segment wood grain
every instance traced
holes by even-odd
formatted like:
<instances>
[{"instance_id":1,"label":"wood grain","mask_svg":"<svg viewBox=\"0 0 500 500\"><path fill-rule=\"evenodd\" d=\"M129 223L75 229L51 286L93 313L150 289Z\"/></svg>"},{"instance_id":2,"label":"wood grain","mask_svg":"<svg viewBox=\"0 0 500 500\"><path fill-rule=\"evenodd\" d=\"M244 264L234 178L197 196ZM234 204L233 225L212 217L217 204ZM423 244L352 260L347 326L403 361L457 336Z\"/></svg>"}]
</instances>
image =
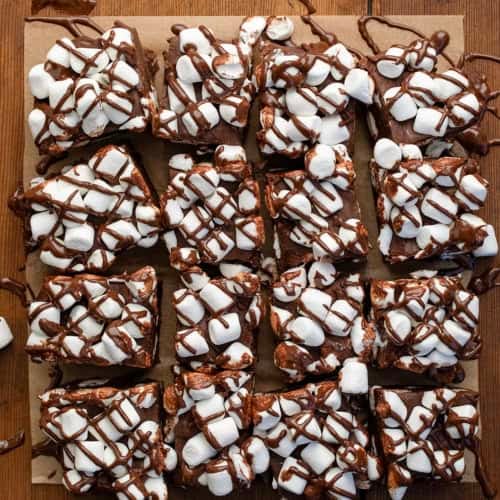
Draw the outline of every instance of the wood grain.
<instances>
[{"instance_id":1,"label":"wood grain","mask_svg":"<svg viewBox=\"0 0 500 500\"><path fill-rule=\"evenodd\" d=\"M0 0L0 19L2 24L0 34L0 80L2 84L0 96L0 207L0 274L23 278L19 268L24 261L20 223L6 210L7 198L22 178L22 116L19 111L22 107L22 90L23 16L30 14L30 0ZM466 43L469 50L500 54L500 34L498 27L500 4L497 0L414 0L410 2L402 0L316 0L315 4L320 14L360 15L372 10L374 14L465 14ZM20 428L29 428L29 412L27 402L27 359L22 350L26 332L23 310L12 296L2 294L0 314L6 317L17 336L12 346L0 353L0 438L12 434ZM233 15L266 14L298 14L302 10L297 3L290 5L288 0L255 0L248 2L227 0L98 0L98 6L93 13L97 15ZM481 388L486 460L493 478L500 484L500 468L495 466L496 452L500 447L500 434L496 425L496 415L500 407L500 345L495 338L486 338L481 365ZM70 498L61 487L49 486L30 487L30 452L28 445L0 458L0 500L16 499L57 500ZM407 498L438 497L445 499L460 498L480 498L479 488L473 486L457 485L445 488L437 486L416 488ZM491 185L491 192L485 215L491 221L494 214L500 214L500 196L494 196L500 190L500 176L494 167L500 159L500 151L495 151L484 162L483 170ZM483 299L482 310L483 332L488 323L490 332L495 332L491 325L500 324L500 294L491 294ZM496 86L500 88L500 76L495 67L477 64L492 78ZM500 124L491 122L488 127L490 135L500 136ZM378 491L368 494L372 498L383 498L385 493ZM46 9L43 14L51 15L57 13L52 9ZM242 498L255 498L250 493Z\"/></svg>"}]
</instances>

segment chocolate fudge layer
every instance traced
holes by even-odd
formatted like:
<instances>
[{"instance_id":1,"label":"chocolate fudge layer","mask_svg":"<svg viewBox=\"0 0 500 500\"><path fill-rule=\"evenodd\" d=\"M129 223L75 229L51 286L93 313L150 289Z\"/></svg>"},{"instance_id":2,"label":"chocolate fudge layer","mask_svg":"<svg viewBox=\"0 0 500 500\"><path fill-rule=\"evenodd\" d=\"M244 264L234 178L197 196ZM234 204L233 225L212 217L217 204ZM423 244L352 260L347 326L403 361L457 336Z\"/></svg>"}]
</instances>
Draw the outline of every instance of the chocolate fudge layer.
<instances>
[{"instance_id":1,"label":"chocolate fudge layer","mask_svg":"<svg viewBox=\"0 0 500 500\"><path fill-rule=\"evenodd\" d=\"M476 475L487 498L495 497L494 488L490 485L480 460L479 445L479 394L471 390L440 388L429 389L409 388L386 388L376 387L371 389L371 402L377 430L376 438L377 448L384 460L387 472L386 480L389 493L392 499L399 500L403 498L408 488L417 480L451 482L459 481L463 478L466 463L464 453L467 448L476 455Z\"/></svg>"},{"instance_id":2,"label":"chocolate fudge layer","mask_svg":"<svg viewBox=\"0 0 500 500\"><path fill-rule=\"evenodd\" d=\"M315 262L308 269L301 267L290 269L281 275L280 280L274 283L272 289L271 324L278 341L274 354L274 361L277 367L284 372L289 381L300 381L308 376L331 374L341 367L346 359L358 356L361 361L370 362L375 334L373 327L364 317L363 308L365 293L359 274L340 275L332 264L325 262Z\"/></svg>"},{"instance_id":3,"label":"chocolate fudge layer","mask_svg":"<svg viewBox=\"0 0 500 500\"><path fill-rule=\"evenodd\" d=\"M158 285L155 270L151 267L145 267L132 273L105 277L86 274L74 276L56 276L46 277L40 291L29 307L29 316L30 334L27 341L26 350L33 360L60 361L65 363L92 364L104 366L121 365L143 368L150 368L155 360L157 350L159 327Z\"/></svg>"},{"instance_id":4,"label":"chocolate fudge layer","mask_svg":"<svg viewBox=\"0 0 500 500\"><path fill-rule=\"evenodd\" d=\"M377 280L371 281L371 318L374 322L377 333L377 339L375 344L376 364L381 368L395 367L417 373L424 373L442 383L461 382L465 375L459 361L477 359L481 353L482 341L478 328L479 314L479 299L475 294L463 288L459 277L434 276L391 281Z\"/></svg>"},{"instance_id":5,"label":"chocolate fudge layer","mask_svg":"<svg viewBox=\"0 0 500 500\"><path fill-rule=\"evenodd\" d=\"M175 291L172 300L177 319L177 329L174 339L174 346L178 362L194 370L205 372L212 372L223 369L245 369L254 367L257 357L257 333L264 311L263 298L260 291L260 281L257 275L246 272L225 273L227 277L222 276L211 278L198 268L192 268L181 275L186 287ZM221 266L225 271L227 266Z\"/></svg>"},{"instance_id":6,"label":"chocolate fudge layer","mask_svg":"<svg viewBox=\"0 0 500 500\"><path fill-rule=\"evenodd\" d=\"M31 93L34 97L34 104L27 120L35 143L41 154L57 155L67 150L82 146L96 139L120 131L143 132L149 124L155 99L151 76L155 65L145 54L136 30L118 21L104 33L94 22L77 20L48 20L44 17L41 22L49 22L65 26L74 38L64 37L57 41L49 51L44 62L33 67L28 74L28 82ZM80 23L99 31L99 36L94 38L86 35L79 28ZM39 21L36 17L30 21Z\"/></svg>"},{"instance_id":7,"label":"chocolate fudge layer","mask_svg":"<svg viewBox=\"0 0 500 500\"><path fill-rule=\"evenodd\" d=\"M261 152L266 155L279 154L294 158L302 156L315 142L330 145L344 144L352 151L355 125L354 103L350 98L344 85L348 72L357 66L358 57L333 35L324 31L309 17L304 17L304 21L311 26L313 34L319 37L319 42L296 45L291 39L293 32L293 22L287 18L279 18L274 21L275 29L266 31L257 55L259 62L256 66L254 76L259 91L260 103L260 121L261 129L256 136Z\"/></svg>"},{"instance_id":8,"label":"chocolate fudge layer","mask_svg":"<svg viewBox=\"0 0 500 500\"><path fill-rule=\"evenodd\" d=\"M487 196L489 184L481 175L479 164L475 159L454 157L424 158L416 146L395 143L388 139L381 139L375 144L374 157L370 164L373 186L378 194L377 205L377 215L380 228L379 247L386 260L392 263L413 259L423 259L431 257L448 258L463 254L479 257L495 256L499 250L494 227L475 214L483 206Z\"/></svg>"},{"instance_id":9,"label":"chocolate fudge layer","mask_svg":"<svg viewBox=\"0 0 500 500\"><path fill-rule=\"evenodd\" d=\"M160 230L160 211L155 201L155 195L149 187L141 168L125 147L110 145L99 149L87 163L79 163L62 169L60 174L45 178L37 177L32 179L26 192L19 188L9 202L11 209L25 221L25 234L26 244L29 249L41 248L40 258L43 263L63 272L104 271L110 267L119 253L136 246L148 248L158 242Z\"/></svg>"},{"instance_id":10,"label":"chocolate fudge layer","mask_svg":"<svg viewBox=\"0 0 500 500\"><path fill-rule=\"evenodd\" d=\"M365 257L368 251L368 235L365 227L360 220L360 208L354 192L355 174L351 159L343 146L316 145L305 155L305 169L288 172L267 173L266 202L270 215L274 221L274 251L281 271L302 264L316 260L327 260L335 262L342 260L357 260Z\"/></svg>"},{"instance_id":11,"label":"chocolate fudge layer","mask_svg":"<svg viewBox=\"0 0 500 500\"><path fill-rule=\"evenodd\" d=\"M57 455L64 470L63 484L73 494L79 494L100 492L115 493L118 499L137 500L152 498L159 500L168 500L167 487L163 473L174 468L177 462L175 451L164 442L161 421L161 395L160 384L148 383L125 389L95 386L94 381L89 381L88 387L84 384L76 388L59 388L50 390L41 395L40 427L57 449Z\"/></svg>"},{"instance_id":12,"label":"chocolate fudge layer","mask_svg":"<svg viewBox=\"0 0 500 500\"><path fill-rule=\"evenodd\" d=\"M242 143L248 122L249 109L255 93L255 88L251 80L252 56L253 47L266 23L266 18L246 18L240 27L238 37L231 41L222 41L206 26L192 27L176 24L172 26L173 37L168 40L168 50L164 53L166 94L154 123L154 132L157 136L176 142L191 144L219 144L238 145Z\"/></svg>"},{"instance_id":13,"label":"chocolate fudge layer","mask_svg":"<svg viewBox=\"0 0 500 500\"><path fill-rule=\"evenodd\" d=\"M181 271L200 264L217 264L222 261L229 262L233 261L246 263L255 268L259 266L265 236L263 219L259 214L260 206L260 188L253 175L252 165L248 162L243 148L239 146L221 145L216 148L212 162L195 163L192 157L186 154L176 154L169 159L169 170L170 180L168 188L161 198L161 207L164 225L167 229L164 238L169 253L171 266Z\"/></svg>"},{"instance_id":14,"label":"chocolate fudge layer","mask_svg":"<svg viewBox=\"0 0 500 500\"><path fill-rule=\"evenodd\" d=\"M355 97L368 105L370 130L374 138L387 137L398 143L424 145L437 138L450 139L458 136L480 122L488 108L488 103L496 94L491 92L484 76L463 68L463 58L457 65L443 53L449 41L448 33L440 31L427 38L422 36L407 45L394 45L382 52L374 43L366 28L366 23L374 19L393 26L390 20L370 16L359 19L360 30L374 52L360 62L360 69L351 85L356 88ZM438 56L444 56L451 67L444 71L437 71Z\"/></svg>"},{"instance_id":15,"label":"chocolate fudge layer","mask_svg":"<svg viewBox=\"0 0 500 500\"><path fill-rule=\"evenodd\" d=\"M360 490L367 490L372 482L381 478L382 470L380 461L373 452L367 424L368 408L366 393L368 389L366 367L354 361L345 366L341 381L328 381L310 384L292 391L273 393L256 393L253 398L252 413L255 435L263 439L271 454L271 469L273 477L273 486L283 498L356 498Z\"/></svg>"},{"instance_id":16,"label":"chocolate fudge layer","mask_svg":"<svg viewBox=\"0 0 500 500\"><path fill-rule=\"evenodd\" d=\"M240 371L223 371L214 375L176 370L175 382L166 388L164 396L164 404L166 412L166 421L165 432L170 443L174 443L179 459L179 465L173 476L174 482L190 488L196 487L205 487L215 496L227 495L241 488L250 488L256 474L265 472L269 465L269 453L262 439L250 435L249 428L251 424L251 402L253 387L253 375Z\"/></svg>"}]
</instances>

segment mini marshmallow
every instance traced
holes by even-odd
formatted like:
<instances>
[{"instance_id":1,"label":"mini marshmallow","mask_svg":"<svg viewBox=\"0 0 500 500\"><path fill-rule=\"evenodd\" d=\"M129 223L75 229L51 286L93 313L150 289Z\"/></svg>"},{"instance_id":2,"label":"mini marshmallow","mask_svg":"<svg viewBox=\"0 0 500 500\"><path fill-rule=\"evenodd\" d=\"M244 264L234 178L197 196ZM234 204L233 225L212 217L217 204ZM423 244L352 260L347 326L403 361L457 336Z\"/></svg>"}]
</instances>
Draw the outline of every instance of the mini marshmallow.
<instances>
[{"instance_id":1,"label":"mini marshmallow","mask_svg":"<svg viewBox=\"0 0 500 500\"><path fill-rule=\"evenodd\" d=\"M367 71L359 68L352 68L346 76L344 84L346 92L352 97L367 105L372 104L375 85L373 80Z\"/></svg>"},{"instance_id":2,"label":"mini marshmallow","mask_svg":"<svg viewBox=\"0 0 500 500\"><path fill-rule=\"evenodd\" d=\"M267 26L265 32L268 37L272 40L277 41L281 41L288 40L292 35L294 31L294 26L293 22L289 17L285 16L271 16L268 20Z\"/></svg>"},{"instance_id":3,"label":"mini marshmallow","mask_svg":"<svg viewBox=\"0 0 500 500\"><path fill-rule=\"evenodd\" d=\"M436 137L443 137L448 126L448 118L441 110L433 108L423 107L418 109L412 129L416 132L424 135Z\"/></svg>"},{"instance_id":4,"label":"mini marshmallow","mask_svg":"<svg viewBox=\"0 0 500 500\"><path fill-rule=\"evenodd\" d=\"M396 86L390 88L384 93L383 97L386 103L390 104L389 110L392 116L398 121L402 122L413 118L417 113L417 107L411 95L405 92L401 92L401 87Z\"/></svg>"},{"instance_id":5,"label":"mini marshmallow","mask_svg":"<svg viewBox=\"0 0 500 500\"><path fill-rule=\"evenodd\" d=\"M455 69L449 69L441 74L447 78L441 78L439 74L434 78L434 86L433 91L437 98L443 102L447 100L451 97L459 93L464 89L469 86L469 81L462 73Z\"/></svg>"},{"instance_id":6,"label":"mini marshmallow","mask_svg":"<svg viewBox=\"0 0 500 500\"><path fill-rule=\"evenodd\" d=\"M341 392L348 394L366 394L368 391L368 373L366 365L360 362L355 358L345 359L343 366L340 371L339 378L339 384Z\"/></svg>"},{"instance_id":7,"label":"mini marshmallow","mask_svg":"<svg viewBox=\"0 0 500 500\"><path fill-rule=\"evenodd\" d=\"M179 47L182 53L186 53L188 48L195 48L199 54L204 54L208 55L211 53L212 47L210 40L206 37L202 30L198 28L187 28L180 31L179 36Z\"/></svg>"},{"instance_id":8,"label":"mini marshmallow","mask_svg":"<svg viewBox=\"0 0 500 500\"><path fill-rule=\"evenodd\" d=\"M380 74L387 78L393 79L397 78L401 75L405 68L405 63L403 57L404 53L404 49L400 47L393 46L386 50L385 55L390 57L379 59L376 64L377 70Z\"/></svg>"},{"instance_id":9,"label":"mini marshmallow","mask_svg":"<svg viewBox=\"0 0 500 500\"><path fill-rule=\"evenodd\" d=\"M13 336L10 328L9 325L6 320L2 317L0 317L0 349L3 349L10 344L13 340Z\"/></svg>"},{"instance_id":10,"label":"mini marshmallow","mask_svg":"<svg viewBox=\"0 0 500 500\"><path fill-rule=\"evenodd\" d=\"M384 168L389 169L393 168L396 164L402 160L402 156L401 149L398 145L389 139L383 138L377 141L374 147L374 158L377 164Z\"/></svg>"},{"instance_id":11,"label":"mini marshmallow","mask_svg":"<svg viewBox=\"0 0 500 500\"><path fill-rule=\"evenodd\" d=\"M306 487L307 483L308 471L298 460L293 457L287 457L282 466L278 478L278 485L283 489L297 495L302 495ZM300 476L296 473L293 471L299 471Z\"/></svg>"}]
</instances>

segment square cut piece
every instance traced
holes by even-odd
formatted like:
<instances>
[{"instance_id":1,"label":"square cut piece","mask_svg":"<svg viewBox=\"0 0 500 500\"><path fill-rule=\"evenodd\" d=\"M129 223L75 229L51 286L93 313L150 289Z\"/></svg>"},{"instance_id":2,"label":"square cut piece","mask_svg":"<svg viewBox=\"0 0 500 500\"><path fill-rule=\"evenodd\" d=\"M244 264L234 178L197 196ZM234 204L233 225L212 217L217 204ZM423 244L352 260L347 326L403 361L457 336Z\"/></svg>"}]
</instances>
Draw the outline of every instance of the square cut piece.
<instances>
[{"instance_id":1,"label":"square cut piece","mask_svg":"<svg viewBox=\"0 0 500 500\"><path fill-rule=\"evenodd\" d=\"M329 262L314 262L310 266L288 269L272 287L271 325L278 342L274 352L274 364L283 372L288 381L297 382L307 377L332 374L348 359L355 357L367 363L371 361L375 332L371 323L366 320L363 311L365 292L359 274L341 275Z\"/></svg>"},{"instance_id":2,"label":"square cut piece","mask_svg":"<svg viewBox=\"0 0 500 500\"><path fill-rule=\"evenodd\" d=\"M186 154L176 154L169 159L169 184L161 199L161 208L164 225L167 230L163 238L170 256L170 265L180 272L197 265L213 266L222 262L238 262L248 264L255 269L260 265L262 247L265 239L263 218L259 215L260 207L260 191L259 186L253 175L252 165L248 162L243 148L239 146L221 145L216 148L212 162L195 163L193 158Z\"/></svg>"},{"instance_id":3,"label":"square cut piece","mask_svg":"<svg viewBox=\"0 0 500 500\"><path fill-rule=\"evenodd\" d=\"M105 32L94 22L88 19L72 18L65 23L73 38L64 37L56 41L47 54L45 61L34 66L28 74L28 85L35 102L28 118L28 124L36 146L40 154L59 155L64 152L112 135L118 132L143 132L150 123L156 97L152 84L156 63L151 54L143 49L136 30L118 21ZM80 30L80 23L97 31L96 37L88 36ZM33 19L38 22L46 22L42 19Z\"/></svg>"},{"instance_id":4,"label":"square cut piece","mask_svg":"<svg viewBox=\"0 0 500 500\"><path fill-rule=\"evenodd\" d=\"M161 391L159 383L147 383L123 389L107 386L96 386L94 381L74 384L70 387L53 389L41 394L40 428L46 434L63 469L63 485L73 494L77 495L104 492L115 494L119 500L154 498L160 500L168 500L167 486L163 473L174 468L177 461L175 451L164 441L161 420Z\"/></svg>"},{"instance_id":5,"label":"square cut piece","mask_svg":"<svg viewBox=\"0 0 500 500\"><path fill-rule=\"evenodd\" d=\"M494 227L475 213L484 206L489 189L489 183L481 176L479 163L476 159L454 157L424 158L416 147L409 145L399 145L387 139L381 139L375 144L374 155L370 165L373 186L378 195L376 208L380 231L378 241L380 250L386 260L391 263L401 262L409 259L450 258L459 255L468 255L472 257L489 257L498 254L498 245Z\"/></svg>"},{"instance_id":6,"label":"square cut piece","mask_svg":"<svg viewBox=\"0 0 500 500\"><path fill-rule=\"evenodd\" d=\"M164 396L166 419L165 433L170 443L174 445L179 458L178 466L173 476L174 483L191 488L208 488L209 492L216 496L224 496L250 487L256 475L266 470L269 465L269 452L261 439L251 435L251 402L253 387L253 375L242 371L224 371L211 375L175 369L174 383L166 388Z\"/></svg>"},{"instance_id":7,"label":"square cut piece","mask_svg":"<svg viewBox=\"0 0 500 500\"><path fill-rule=\"evenodd\" d=\"M375 440L378 452L386 464L386 485L392 499L401 500L410 486L418 481L437 481L447 483L460 481L466 471L467 458L464 453L469 450L476 455L476 475L480 482L486 497L493 498L495 494L480 460L479 419L479 393L465 389L404 387L398 388L372 387L371 392L371 404L376 426Z\"/></svg>"},{"instance_id":8,"label":"square cut piece","mask_svg":"<svg viewBox=\"0 0 500 500\"><path fill-rule=\"evenodd\" d=\"M364 393L349 393L349 386L343 386L342 374L340 382L334 380L310 384L294 390L272 393L256 393L253 398L252 413L255 435L263 439L270 451L270 467L273 478L273 488L278 489L281 498L356 498L360 490L367 490L382 475L382 464L373 452L372 445L367 423L368 415L367 386ZM346 379L360 374L357 369L345 374ZM353 362L359 368L366 371L366 366Z\"/></svg>"},{"instance_id":9,"label":"square cut piece","mask_svg":"<svg viewBox=\"0 0 500 500\"><path fill-rule=\"evenodd\" d=\"M9 206L25 222L25 244L29 250L40 249L40 259L43 263L64 273L91 272L102 272L111 267L118 254L135 247L150 248L158 242L161 229L160 211L155 200L157 195L151 190L145 173L127 149L121 146L109 145L100 149L85 163L79 163L63 168L59 174L45 178L39 177L33 178L25 191L21 188L10 198Z\"/></svg>"},{"instance_id":10,"label":"square cut piece","mask_svg":"<svg viewBox=\"0 0 500 500\"><path fill-rule=\"evenodd\" d=\"M132 273L105 277L88 274L82 274L74 276L52 276L46 278L38 295L30 304L28 316L30 331L26 346L26 350L33 360L41 360L77 364L88 364L104 366L121 365L142 368L150 368L155 361L157 350L159 330L159 309L158 284L155 270L151 267L145 267Z\"/></svg>"},{"instance_id":11,"label":"square cut piece","mask_svg":"<svg viewBox=\"0 0 500 500\"><path fill-rule=\"evenodd\" d=\"M436 276L430 277L399 279L394 281L372 280L370 293L371 301L371 318L376 328L377 338L375 345L375 363L380 368L394 367L411 372L425 374L442 383L457 383L463 381L465 373L460 361L478 359L482 346L482 339L478 328L479 320L479 299L476 294L464 288L459 277Z\"/></svg>"},{"instance_id":12,"label":"square cut piece","mask_svg":"<svg viewBox=\"0 0 500 500\"><path fill-rule=\"evenodd\" d=\"M344 260L361 260L368 254L368 233L360 218L360 210L354 188L355 173L351 159L343 146L316 145L308 151L305 157L305 169L288 172L275 172L267 174L266 194L266 204L274 225L274 250L280 271L313 261L325 260L333 262Z\"/></svg>"},{"instance_id":13,"label":"square cut piece","mask_svg":"<svg viewBox=\"0 0 500 500\"><path fill-rule=\"evenodd\" d=\"M246 272L212 278L201 270L194 268L181 274L182 281L187 287L176 290L173 294L172 301L177 320L177 329L174 339L174 347L177 361L182 365L193 370L209 373L222 370L234 370L253 369L257 359L257 335L264 311L264 303L260 288L260 281L257 275Z\"/></svg>"}]
</instances>

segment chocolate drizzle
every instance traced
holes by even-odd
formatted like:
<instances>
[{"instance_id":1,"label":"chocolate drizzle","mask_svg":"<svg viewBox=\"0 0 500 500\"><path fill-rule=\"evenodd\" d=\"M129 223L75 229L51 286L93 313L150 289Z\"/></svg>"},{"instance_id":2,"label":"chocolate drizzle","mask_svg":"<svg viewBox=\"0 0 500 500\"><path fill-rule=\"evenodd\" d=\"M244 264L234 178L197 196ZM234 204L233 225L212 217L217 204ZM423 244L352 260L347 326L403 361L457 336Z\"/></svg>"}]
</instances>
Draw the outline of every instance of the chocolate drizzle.
<instances>
[{"instance_id":1,"label":"chocolate drizzle","mask_svg":"<svg viewBox=\"0 0 500 500\"><path fill-rule=\"evenodd\" d=\"M103 28L98 25L95 21L88 17L45 17L38 16L34 17L25 17L25 22L31 23L34 22L38 22L57 25L67 30L72 36L79 37L86 37L85 33L81 30L80 26L89 28L100 34L104 33Z\"/></svg>"},{"instance_id":2,"label":"chocolate drizzle","mask_svg":"<svg viewBox=\"0 0 500 500\"><path fill-rule=\"evenodd\" d=\"M32 299L33 297L31 289L24 284L18 281L7 277L3 277L5 278L0 278L0 289L4 289L18 297L23 307L27 307L29 299L28 296L30 294Z\"/></svg>"},{"instance_id":3,"label":"chocolate drizzle","mask_svg":"<svg viewBox=\"0 0 500 500\"><path fill-rule=\"evenodd\" d=\"M20 446L24 444L25 439L25 435L24 431L19 431L11 437L4 440L0 440L0 455L7 453Z\"/></svg>"},{"instance_id":4,"label":"chocolate drizzle","mask_svg":"<svg viewBox=\"0 0 500 500\"><path fill-rule=\"evenodd\" d=\"M486 292L495 287L500 286L500 282L497 282L497 279L500 275L500 268L491 268L482 274L478 276L472 278L468 288L473 292L477 294L482 294Z\"/></svg>"}]
</instances>

